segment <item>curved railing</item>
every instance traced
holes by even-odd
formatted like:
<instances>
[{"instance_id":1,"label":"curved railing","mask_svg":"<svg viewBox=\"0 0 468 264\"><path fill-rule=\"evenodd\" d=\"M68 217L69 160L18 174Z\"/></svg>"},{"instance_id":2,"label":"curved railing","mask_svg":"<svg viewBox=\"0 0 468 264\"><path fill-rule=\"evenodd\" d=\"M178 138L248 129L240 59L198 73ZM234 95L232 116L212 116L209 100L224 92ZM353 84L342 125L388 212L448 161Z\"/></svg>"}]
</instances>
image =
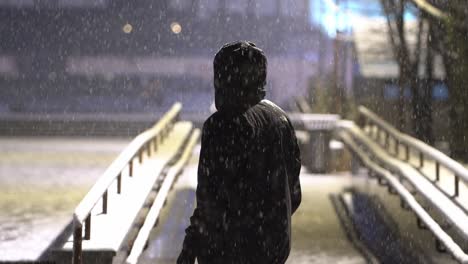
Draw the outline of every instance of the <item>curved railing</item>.
<instances>
[{"instance_id":1,"label":"curved railing","mask_svg":"<svg viewBox=\"0 0 468 264\"><path fill-rule=\"evenodd\" d=\"M141 164L145 150L150 155L166 137L179 117L182 106L180 103L176 103L172 107L153 127L141 133L135 138L131 142L112 163L98 180L76 208L73 217L73 226L74 230L73 237L73 264L81 263L82 253L82 239L87 240L91 239L91 212L98 202L102 201L102 210L103 214L107 214L108 192L109 187L117 180L117 193L121 193L122 173L127 167L130 177L133 173L133 164L136 157L138 157L138 160ZM83 224L84 226L84 238L83 235Z\"/></svg>"},{"instance_id":2,"label":"curved railing","mask_svg":"<svg viewBox=\"0 0 468 264\"><path fill-rule=\"evenodd\" d=\"M435 175L434 183L440 180L440 167L442 166L453 173L454 177L454 187L453 193L450 194L443 190L446 195L455 198L459 196L459 184L460 178L463 182L468 183L468 170L463 166L443 153L419 140L402 133L368 109L360 105L359 110L360 118L359 122L361 127L368 127L372 128L368 132L370 136L375 138L379 143L383 142L383 144L389 153L393 152L394 156L399 156L400 145L404 147L405 155L405 160L409 160L410 149L419 154L419 166L423 168L425 156L435 161L434 171ZM394 149L390 150L390 140L394 140ZM384 137L382 141L382 136Z\"/></svg>"}]
</instances>

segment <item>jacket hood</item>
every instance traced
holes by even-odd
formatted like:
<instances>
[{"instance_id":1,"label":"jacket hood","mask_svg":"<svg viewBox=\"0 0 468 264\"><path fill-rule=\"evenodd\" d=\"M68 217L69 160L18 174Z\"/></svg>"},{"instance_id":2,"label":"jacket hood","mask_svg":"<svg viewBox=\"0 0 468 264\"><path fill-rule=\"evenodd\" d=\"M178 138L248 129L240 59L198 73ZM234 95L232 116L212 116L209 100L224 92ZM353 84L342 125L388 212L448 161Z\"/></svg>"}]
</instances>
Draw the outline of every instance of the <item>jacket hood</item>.
<instances>
[{"instance_id":1,"label":"jacket hood","mask_svg":"<svg viewBox=\"0 0 468 264\"><path fill-rule=\"evenodd\" d=\"M241 41L225 44L216 55L213 63L214 73L215 101L215 105L218 111L227 111L225 110L240 111L245 110L261 101L265 96L266 73L267 63L266 57L261 49L257 48L253 42Z\"/></svg>"}]
</instances>

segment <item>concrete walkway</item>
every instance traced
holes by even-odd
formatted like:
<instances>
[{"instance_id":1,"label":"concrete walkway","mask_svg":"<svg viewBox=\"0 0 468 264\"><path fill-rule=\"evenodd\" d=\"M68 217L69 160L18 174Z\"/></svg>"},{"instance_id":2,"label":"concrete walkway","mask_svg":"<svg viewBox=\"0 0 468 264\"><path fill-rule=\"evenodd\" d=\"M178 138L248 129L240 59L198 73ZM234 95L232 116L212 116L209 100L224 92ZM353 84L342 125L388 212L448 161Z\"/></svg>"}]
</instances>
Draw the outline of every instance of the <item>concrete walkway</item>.
<instances>
[{"instance_id":1,"label":"concrete walkway","mask_svg":"<svg viewBox=\"0 0 468 264\"><path fill-rule=\"evenodd\" d=\"M349 175L313 175L302 173L301 178L303 197L302 204L293 217L293 228L292 232L293 240L292 249L288 263L294 264L311 263L340 263L344 264L365 263L365 261L348 240L337 217L329 196L332 193L337 193L352 183ZM185 233L184 231L188 224L194 208L198 157L195 152L192 159L176 183L169 197L167 205L163 212L158 225L153 229L147 248L140 258L138 263L143 264L151 263L162 264L174 263L179 253Z\"/></svg>"}]
</instances>

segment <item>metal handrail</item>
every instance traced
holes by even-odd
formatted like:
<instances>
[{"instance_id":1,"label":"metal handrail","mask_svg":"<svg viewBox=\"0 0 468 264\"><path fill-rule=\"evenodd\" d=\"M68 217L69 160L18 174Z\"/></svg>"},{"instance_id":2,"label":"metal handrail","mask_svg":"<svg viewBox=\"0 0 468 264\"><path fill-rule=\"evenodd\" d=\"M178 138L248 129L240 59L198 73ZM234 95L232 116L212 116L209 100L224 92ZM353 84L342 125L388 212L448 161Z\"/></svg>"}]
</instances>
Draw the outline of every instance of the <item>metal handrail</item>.
<instances>
[{"instance_id":1,"label":"metal handrail","mask_svg":"<svg viewBox=\"0 0 468 264\"><path fill-rule=\"evenodd\" d=\"M420 204L408 190L392 174L392 173L378 165L378 163L369 158L365 151L361 150L349 135L345 131L341 131L336 134L350 149L359 159L363 164L373 172L379 175L386 180L399 195L401 198L435 236L446 248L457 261L464 264L468 264L468 255L463 250L443 229Z\"/></svg>"},{"instance_id":2,"label":"metal handrail","mask_svg":"<svg viewBox=\"0 0 468 264\"><path fill-rule=\"evenodd\" d=\"M106 170L93 186L76 208L73 215L73 224L74 228L73 241L73 264L81 263L82 240L89 240L91 237L91 212L98 202L102 199L103 213L107 213L107 195L109 187L117 180L117 192L121 193L122 171L128 167L130 177L133 173L133 163L135 158L138 157L139 162L142 162L144 152L146 151L149 155L157 149L157 145L162 142L172 128L174 124L178 119L182 106L180 103L175 103L168 112L164 114L162 118L151 128L143 132L133 139L131 143L125 148ZM85 226L84 239L83 236L83 222Z\"/></svg>"},{"instance_id":3,"label":"metal handrail","mask_svg":"<svg viewBox=\"0 0 468 264\"><path fill-rule=\"evenodd\" d=\"M405 156L407 161L409 158L409 152L411 148L419 152L420 167L422 167L424 163L424 158L425 156L429 157L435 161L435 181L439 181L440 169L440 164L454 173L454 190L453 197L459 197L459 179L462 179L466 183L468 183L468 170L462 165L438 150L417 139L402 133L368 109L360 105L359 110L361 120L360 125L364 127L367 125L372 126L374 125L378 128L377 133L377 140L379 140L381 134L380 130L384 131L385 140L385 144L388 148L390 138L393 138L395 145L395 155L398 156L399 148L400 145L404 146L406 152Z\"/></svg>"}]
</instances>

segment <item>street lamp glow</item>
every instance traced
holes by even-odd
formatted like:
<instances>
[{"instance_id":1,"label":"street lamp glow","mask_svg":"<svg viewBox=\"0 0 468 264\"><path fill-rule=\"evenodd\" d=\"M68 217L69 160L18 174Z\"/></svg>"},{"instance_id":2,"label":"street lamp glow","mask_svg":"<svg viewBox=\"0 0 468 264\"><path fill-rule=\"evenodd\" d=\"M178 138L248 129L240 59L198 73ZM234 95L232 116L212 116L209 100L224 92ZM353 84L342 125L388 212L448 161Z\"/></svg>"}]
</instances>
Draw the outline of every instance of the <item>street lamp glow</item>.
<instances>
[{"instance_id":1,"label":"street lamp glow","mask_svg":"<svg viewBox=\"0 0 468 264\"><path fill-rule=\"evenodd\" d=\"M123 26L123 28L122 29L124 33L128 34L132 32L133 28L131 24L127 23Z\"/></svg>"},{"instance_id":2,"label":"street lamp glow","mask_svg":"<svg viewBox=\"0 0 468 264\"><path fill-rule=\"evenodd\" d=\"M182 29L181 25L177 22L172 22L174 23L171 23L170 27L172 32L175 34L179 34L182 30Z\"/></svg>"}]
</instances>

